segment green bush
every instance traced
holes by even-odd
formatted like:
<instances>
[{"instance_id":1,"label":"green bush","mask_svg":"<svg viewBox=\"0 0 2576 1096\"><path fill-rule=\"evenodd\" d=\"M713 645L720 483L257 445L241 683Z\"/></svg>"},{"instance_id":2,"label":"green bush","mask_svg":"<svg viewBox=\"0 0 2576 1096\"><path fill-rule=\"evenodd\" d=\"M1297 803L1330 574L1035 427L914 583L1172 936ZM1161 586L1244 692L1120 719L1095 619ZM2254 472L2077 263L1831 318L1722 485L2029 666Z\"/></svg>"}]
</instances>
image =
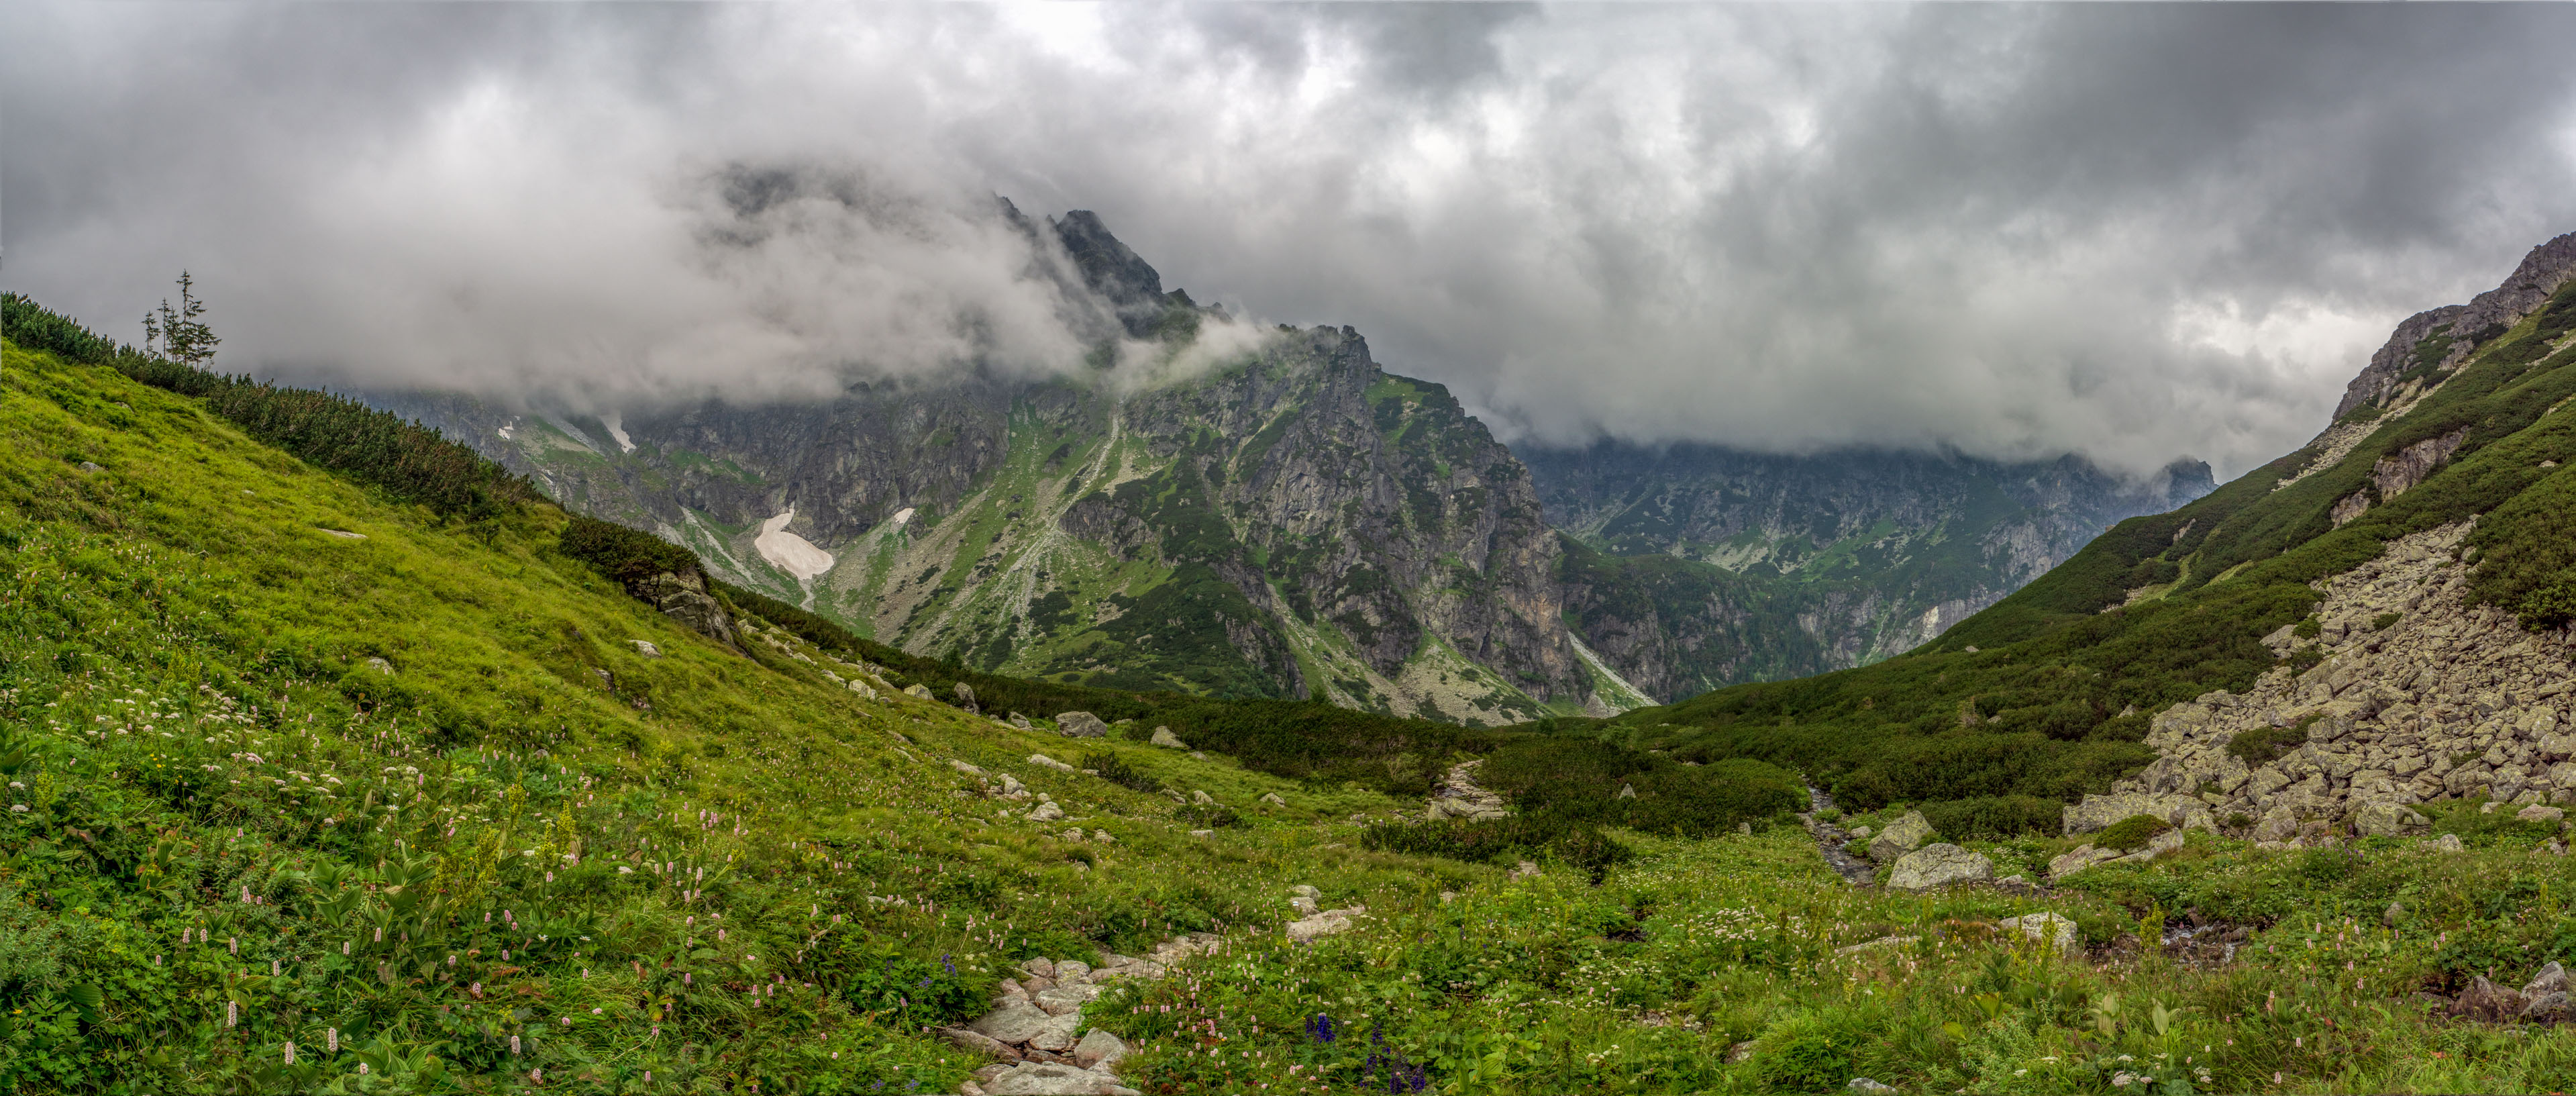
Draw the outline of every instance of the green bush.
<instances>
[{"instance_id":1,"label":"green bush","mask_svg":"<svg viewBox=\"0 0 2576 1096\"><path fill-rule=\"evenodd\" d=\"M2101 848L2133 850L2145 847L2153 838L2174 828L2166 820L2150 815L2140 814L2130 816L2103 829L2095 835L2092 843Z\"/></svg>"},{"instance_id":2,"label":"green bush","mask_svg":"<svg viewBox=\"0 0 2576 1096\"><path fill-rule=\"evenodd\" d=\"M1597 874L1634 856L1632 851L1603 835L1598 828L1564 816L1523 814L1499 819L1446 819L1385 823L1370 827L1361 835L1363 849L1435 856L1476 863L1546 856Z\"/></svg>"},{"instance_id":3,"label":"green bush","mask_svg":"<svg viewBox=\"0 0 2576 1096\"><path fill-rule=\"evenodd\" d=\"M1763 824L1806 805L1804 785L1793 773L1759 760L1732 757L1701 765L1687 765L1606 742L1569 735L1549 735L1506 741L1489 757L1479 774L1480 782L1529 813L1544 813L1660 834L1703 836L1734 829L1747 822Z\"/></svg>"},{"instance_id":4,"label":"green bush","mask_svg":"<svg viewBox=\"0 0 2576 1096\"><path fill-rule=\"evenodd\" d=\"M666 573L687 577L701 575L700 560L689 550L639 530L573 513L559 542L560 552L588 564L604 575L625 585Z\"/></svg>"},{"instance_id":5,"label":"green bush","mask_svg":"<svg viewBox=\"0 0 2576 1096\"><path fill-rule=\"evenodd\" d=\"M1154 777L1135 768L1115 753L1102 751L1083 754L1079 768L1095 772L1101 778L1115 784L1141 792L1157 793L1163 790L1163 784Z\"/></svg>"},{"instance_id":6,"label":"green bush","mask_svg":"<svg viewBox=\"0 0 2576 1096\"><path fill-rule=\"evenodd\" d=\"M1951 839L1998 839L2036 833L2054 834L2062 827L2064 804L2058 800L2026 795L2009 795L1925 803L1920 809L1935 831Z\"/></svg>"},{"instance_id":7,"label":"green bush","mask_svg":"<svg viewBox=\"0 0 2576 1096\"><path fill-rule=\"evenodd\" d=\"M2372 631L2382 631L2395 624L2404 616L2402 612L2392 611L2375 616L2371 624Z\"/></svg>"},{"instance_id":8,"label":"green bush","mask_svg":"<svg viewBox=\"0 0 2576 1096\"><path fill-rule=\"evenodd\" d=\"M2289 727L2266 727L2240 732L2231 739L2226 748L2227 752L2243 761L2250 767L2261 766L2277 759L2307 743L2309 729L2322 715L2312 712Z\"/></svg>"}]
</instances>

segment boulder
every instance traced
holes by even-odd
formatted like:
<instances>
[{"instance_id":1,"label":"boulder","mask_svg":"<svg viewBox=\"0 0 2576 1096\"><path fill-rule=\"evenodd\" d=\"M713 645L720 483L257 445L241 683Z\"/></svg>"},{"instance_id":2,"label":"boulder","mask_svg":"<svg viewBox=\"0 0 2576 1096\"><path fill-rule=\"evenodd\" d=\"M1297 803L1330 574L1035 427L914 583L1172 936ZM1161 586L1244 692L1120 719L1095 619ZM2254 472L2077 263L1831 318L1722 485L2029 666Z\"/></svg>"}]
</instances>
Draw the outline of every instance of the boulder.
<instances>
[{"instance_id":1,"label":"boulder","mask_svg":"<svg viewBox=\"0 0 2576 1096\"><path fill-rule=\"evenodd\" d=\"M2430 847L2437 851L2449 853L2465 852L2464 846L2456 834L2444 833L2430 843Z\"/></svg>"},{"instance_id":2,"label":"boulder","mask_svg":"<svg viewBox=\"0 0 2576 1096\"><path fill-rule=\"evenodd\" d=\"M1868 849L1871 859L1883 863L1895 860L1921 847L1932 834L1932 828L1927 819L1918 811L1912 811L1881 829L1872 839Z\"/></svg>"},{"instance_id":3,"label":"boulder","mask_svg":"<svg viewBox=\"0 0 2576 1096\"><path fill-rule=\"evenodd\" d=\"M980 777L984 775L984 770L963 760L953 759L949 762L952 768L967 775Z\"/></svg>"},{"instance_id":4,"label":"boulder","mask_svg":"<svg viewBox=\"0 0 2576 1096\"><path fill-rule=\"evenodd\" d=\"M1293 943L1310 941L1321 936L1337 934L1347 931L1352 927L1352 918L1365 914L1365 907L1349 907L1351 908L1322 911L1289 923L1284 930L1288 940Z\"/></svg>"},{"instance_id":5,"label":"boulder","mask_svg":"<svg viewBox=\"0 0 2576 1096\"><path fill-rule=\"evenodd\" d=\"M1896 862L1887 884L1894 890L1925 891L1966 883L1987 881L1994 878L1993 863L1986 857L1952 844L1936 843L1911 852Z\"/></svg>"},{"instance_id":6,"label":"boulder","mask_svg":"<svg viewBox=\"0 0 2576 1096\"><path fill-rule=\"evenodd\" d=\"M934 699L930 690L922 684L914 683L903 690L905 694L924 700L930 700Z\"/></svg>"},{"instance_id":7,"label":"boulder","mask_svg":"<svg viewBox=\"0 0 2576 1096\"><path fill-rule=\"evenodd\" d=\"M1149 740L1150 744L1158 747L1182 750L1190 749L1186 743L1172 733L1168 727L1158 726L1154 730Z\"/></svg>"},{"instance_id":8,"label":"boulder","mask_svg":"<svg viewBox=\"0 0 2576 1096\"><path fill-rule=\"evenodd\" d=\"M1108 725L1093 714L1081 711L1069 711L1057 714L1056 719L1059 732L1066 737L1079 738L1106 737Z\"/></svg>"},{"instance_id":9,"label":"boulder","mask_svg":"<svg viewBox=\"0 0 2576 1096\"><path fill-rule=\"evenodd\" d=\"M2353 820L2356 832L2364 836L2399 836L2425 833L2429 828L2430 819L2400 804L2386 801L2375 801L2364 804L2354 812Z\"/></svg>"},{"instance_id":10,"label":"boulder","mask_svg":"<svg viewBox=\"0 0 2576 1096\"><path fill-rule=\"evenodd\" d=\"M953 684L953 692L956 698L956 706L971 714L981 714L974 691L968 683L960 681Z\"/></svg>"},{"instance_id":11,"label":"boulder","mask_svg":"<svg viewBox=\"0 0 2576 1096\"><path fill-rule=\"evenodd\" d=\"M1216 805L1217 801L1203 790L1193 790L1191 793L1192 803L1196 805Z\"/></svg>"},{"instance_id":12,"label":"boulder","mask_svg":"<svg viewBox=\"0 0 2576 1096\"><path fill-rule=\"evenodd\" d=\"M2027 939L2048 944L2057 955L2071 955L2076 953L2078 944L2077 926L2072 920L2050 912L2040 912L2002 920L2000 924L2008 932L2018 932Z\"/></svg>"},{"instance_id":13,"label":"boulder","mask_svg":"<svg viewBox=\"0 0 2576 1096\"><path fill-rule=\"evenodd\" d=\"M2554 1023L2563 1022L2570 1018L2571 1006L2569 994L2564 991L2552 991L2536 995L2526 994L2524 1006L2518 1014L2522 1019L2533 1022Z\"/></svg>"},{"instance_id":14,"label":"boulder","mask_svg":"<svg viewBox=\"0 0 2576 1096\"><path fill-rule=\"evenodd\" d=\"M630 642L641 656L649 658L659 658L663 656L657 646L651 642L643 640L631 640Z\"/></svg>"},{"instance_id":15,"label":"boulder","mask_svg":"<svg viewBox=\"0 0 2576 1096\"><path fill-rule=\"evenodd\" d=\"M1026 760L1031 764L1065 773L1072 773L1077 771L1074 766L1051 758L1043 754L1032 754Z\"/></svg>"},{"instance_id":16,"label":"boulder","mask_svg":"<svg viewBox=\"0 0 2576 1096\"><path fill-rule=\"evenodd\" d=\"M1040 803L1037 807L1030 811L1027 817L1032 821L1041 822L1060 820L1065 817L1065 813L1061 807L1052 801Z\"/></svg>"},{"instance_id":17,"label":"boulder","mask_svg":"<svg viewBox=\"0 0 2576 1096\"><path fill-rule=\"evenodd\" d=\"M2518 820L2529 822L2562 822L2565 816L2565 811L2556 807L2534 804L2518 810L2515 816Z\"/></svg>"},{"instance_id":18,"label":"boulder","mask_svg":"<svg viewBox=\"0 0 2576 1096\"><path fill-rule=\"evenodd\" d=\"M2569 977L2563 965L2554 961L2543 966L2521 991L2527 998L2549 993L2566 993L2569 988Z\"/></svg>"},{"instance_id":19,"label":"boulder","mask_svg":"<svg viewBox=\"0 0 2576 1096\"><path fill-rule=\"evenodd\" d=\"M2049 866L2049 877L2052 881L2064 878L2093 866L2119 858L2120 852L2114 849L2098 848L2089 843L2053 859Z\"/></svg>"},{"instance_id":20,"label":"boulder","mask_svg":"<svg viewBox=\"0 0 2576 1096\"><path fill-rule=\"evenodd\" d=\"M1082 1018L1079 1011L1067 1014L1054 1016L1029 1039L1027 1044L1031 1049L1060 1053L1071 1050L1077 1041L1075 1035L1082 1025Z\"/></svg>"},{"instance_id":21,"label":"boulder","mask_svg":"<svg viewBox=\"0 0 2576 1096\"><path fill-rule=\"evenodd\" d=\"M2197 827L2214 830L2212 813L2208 804L2191 795L2176 793L2157 794L2138 792L2126 792L2107 795L2088 795L2079 803L2064 807L2062 814L2063 832L2070 835L2095 832L2134 815L2144 814L2160 818L2178 828Z\"/></svg>"},{"instance_id":22,"label":"boulder","mask_svg":"<svg viewBox=\"0 0 2576 1096\"><path fill-rule=\"evenodd\" d=\"M1072 1056L1077 1064L1087 1069L1092 1069L1114 1065L1130 1053L1130 1048L1116 1036L1104 1030L1094 1029L1083 1037L1075 1046Z\"/></svg>"},{"instance_id":23,"label":"boulder","mask_svg":"<svg viewBox=\"0 0 2576 1096\"><path fill-rule=\"evenodd\" d=\"M729 647L737 644L731 619L720 604L706 592L703 579L694 570L686 577L667 572L629 584L629 594L655 607L679 623Z\"/></svg>"},{"instance_id":24,"label":"boulder","mask_svg":"<svg viewBox=\"0 0 2576 1096\"><path fill-rule=\"evenodd\" d=\"M2453 1016L2492 1021L2520 1015L2525 1003L2520 994L2496 985L2483 976L2475 976L2453 1005L2450 1011Z\"/></svg>"},{"instance_id":25,"label":"boulder","mask_svg":"<svg viewBox=\"0 0 2576 1096\"><path fill-rule=\"evenodd\" d=\"M1277 792L1269 792L1260 797L1259 801L1273 806L1284 807L1288 806L1285 801Z\"/></svg>"},{"instance_id":26,"label":"boulder","mask_svg":"<svg viewBox=\"0 0 2576 1096\"><path fill-rule=\"evenodd\" d=\"M2266 812L2252 830L2251 839L2259 843L2287 841L2298 833L2299 823L2296 811L2286 806L2277 806Z\"/></svg>"}]
</instances>

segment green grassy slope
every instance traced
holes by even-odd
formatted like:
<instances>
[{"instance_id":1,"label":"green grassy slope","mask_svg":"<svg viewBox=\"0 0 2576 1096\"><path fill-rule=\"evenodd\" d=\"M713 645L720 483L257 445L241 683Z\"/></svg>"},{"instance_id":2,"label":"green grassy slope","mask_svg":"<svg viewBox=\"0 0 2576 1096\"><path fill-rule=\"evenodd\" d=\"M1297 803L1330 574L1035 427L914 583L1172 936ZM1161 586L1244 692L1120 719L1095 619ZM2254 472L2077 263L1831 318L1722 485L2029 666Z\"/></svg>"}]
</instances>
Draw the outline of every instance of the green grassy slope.
<instances>
[{"instance_id":1,"label":"green grassy slope","mask_svg":"<svg viewBox=\"0 0 2576 1096\"><path fill-rule=\"evenodd\" d=\"M1853 805L1953 800L1953 813L2004 828L2053 825L2056 803L2098 790L2153 756L2139 744L2153 711L2213 689L2241 690L2278 660L2257 638L2305 616L2319 596L2307 584L2376 556L2389 539L2480 515L2475 596L2519 613L2534 628L2562 625L2576 597L2576 552L2567 548L2568 461L2576 459L2576 419L2554 410L2576 393L2576 283L2540 311L2483 345L2451 374L2427 377L2391 396L2397 407L2366 406L2353 415L2379 424L2340 461L2279 487L2319 454L2304 450L2251 473L2172 513L2126 520L2059 567L1912 654L1870 667L1800 680L1722 689L1676 705L1625 713L1602 729L1610 739L1693 757L1757 757L1800 769ZM2379 500L2370 473L2383 456L2458 432L2465 440L2446 465L2398 498ZM2360 491L2375 504L2339 528L2328 512Z\"/></svg>"},{"instance_id":2,"label":"green grassy slope","mask_svg":"<svg viewBox=\"0 0 2576 1096\"><path fill-rule=\"evenodd\" d=\"M1327 819L1395 806L1374 792L1311 787L1120 742L1095 745L1176 786L1207 789L1251 822L1215 843L1191 838L1165 798L1023 764L1025 755L1072 746L906 697L872 704L758 643L746 659L680 628L552 547L565 519L549 506L446 522L255 443L190 400L10 346L0 367L0 535L11 549L0 626L2 764L16 783L0 875L0 987L14 1009L0 1025L0 1074L18 1091L88 1090L117 1080L153 1091L352 1084L356 1062L401 1075L433 1053L455 1074L537 1069L621 1090L648 1071L685 1087L768 1078L767 1091L954 1085L970 1062L917 1035L919 1024L975 1014L1003 958L1097 945L1136 949L1169 932L1264 922ZM951 756L1014 772L1118 843L1070 843L958 797ZM1334 873L1358 892L1461 884L1416 861L1347 853ZM786 977L776 999L745 993ZM1256 806L1272 790L1294 807Z\"/></svg>"}]
</instances>

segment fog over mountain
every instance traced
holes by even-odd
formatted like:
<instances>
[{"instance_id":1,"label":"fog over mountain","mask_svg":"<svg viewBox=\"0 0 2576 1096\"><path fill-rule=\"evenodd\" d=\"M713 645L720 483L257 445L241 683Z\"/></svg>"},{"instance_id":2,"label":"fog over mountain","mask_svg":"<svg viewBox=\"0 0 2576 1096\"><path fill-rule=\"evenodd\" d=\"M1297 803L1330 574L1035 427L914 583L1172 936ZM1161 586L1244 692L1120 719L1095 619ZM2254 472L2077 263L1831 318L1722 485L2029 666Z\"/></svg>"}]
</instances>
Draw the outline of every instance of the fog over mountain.
<instances>
[{"instance_id":1,"label":"fog over mountain","mask_svg":"<svg viewBox=\"0 0 2576 1096\"><path fill-rule=\"evenodd\" d=\"M2400 317L2483 289L2532 242L2576 226L2576 85L2564 77L2576 10L2565 7L1657 7L273 6L16 4L0 12L0 243L6 283L124 335L182 266L200 276L230 368L340 384L509 390L608 409L719 393L740 400L837 392L849 377L1079 369L1100 302L1069 298L1035 246L995 215L997 193L1035 214L1094 209L1174 284L1247 320L1354 325L1391 369L1441 382L1515 445L1700 442L1784 453L1862 443L2028 460L2071 451L2141 474L2190 453L2233 475L2313 435L2356 367ZM758 179L800 180L773 203Z\"/></svg>"}]
</instances>

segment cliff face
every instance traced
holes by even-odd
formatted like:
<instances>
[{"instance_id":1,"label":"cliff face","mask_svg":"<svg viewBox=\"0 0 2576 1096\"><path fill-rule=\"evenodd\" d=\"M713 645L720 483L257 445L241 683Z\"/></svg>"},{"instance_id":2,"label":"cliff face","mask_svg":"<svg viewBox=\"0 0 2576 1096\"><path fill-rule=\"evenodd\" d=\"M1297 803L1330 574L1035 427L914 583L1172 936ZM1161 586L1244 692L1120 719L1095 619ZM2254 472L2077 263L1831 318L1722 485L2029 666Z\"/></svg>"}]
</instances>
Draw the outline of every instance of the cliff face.
<instances>
[{"instance_id":1,"label":"cliff face","mask_svg":"<svg viewBox=\"0 0 2576 1096\"><path fill-rule=\"evenodd\" d=\"M1567 553L1563 584L1571 621L1585 643L1647 694L1670 700L1735 682L1804 676L1876 661L1919 645L2054 566L2120 519L2170 509L2208 492L2211 471L2197 461L2178 462L2146 483L2130 483L2074 458L2022 464L1893 452L1843 452L1801 457L1750 454L1699 445L1657 450L1605 443L1580 452L1523 448L1550 518L1590 550Z\"/></svg>"},{"instance_id":2,"label":"cliff face","mask_svg":"<svg viewBox=\"0 0 2576 1096\"><path fill-rule=\"evenodd\" d=\"M2521 319L2544 306L2559 287L2576 274L2576 233L2565 233L2532 249L2498 288L2478 295L2465 305L2449 305L2416 314L2401 323L2365 367L2350 383L2334 414L2338 421L2364 405L2383 405L2405 385L2456 367L2481 345L2503 334Z\"/></svg>"}]
</instances>

